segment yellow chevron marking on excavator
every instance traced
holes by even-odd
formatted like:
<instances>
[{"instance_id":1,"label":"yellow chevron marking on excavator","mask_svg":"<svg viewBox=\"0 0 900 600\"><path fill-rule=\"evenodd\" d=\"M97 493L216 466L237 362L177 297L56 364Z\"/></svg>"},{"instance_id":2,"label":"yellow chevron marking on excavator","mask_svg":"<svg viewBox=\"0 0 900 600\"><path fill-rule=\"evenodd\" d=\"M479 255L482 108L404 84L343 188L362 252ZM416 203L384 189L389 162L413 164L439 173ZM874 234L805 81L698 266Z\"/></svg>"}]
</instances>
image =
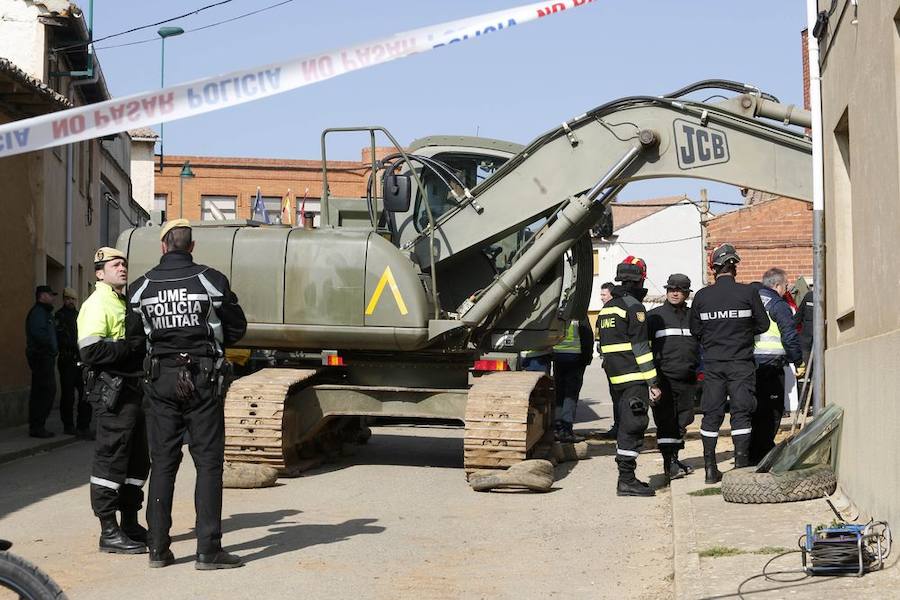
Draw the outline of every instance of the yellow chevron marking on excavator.
<instances>
[{"instance_id":1,"label":"yellow chevron marking on excavator","mask_svg":"<svg viewBox=\"0 0 900 600\"><path fill-rule=\"evenodd\" d=\"M367 315L372 315L377 305L386 284L389 284L391 291L399 309L401 315L409 314L407 308L395 279L389 266L387 266L384 271L367 306L365 313Z\"/></svg>"}]
</instances>

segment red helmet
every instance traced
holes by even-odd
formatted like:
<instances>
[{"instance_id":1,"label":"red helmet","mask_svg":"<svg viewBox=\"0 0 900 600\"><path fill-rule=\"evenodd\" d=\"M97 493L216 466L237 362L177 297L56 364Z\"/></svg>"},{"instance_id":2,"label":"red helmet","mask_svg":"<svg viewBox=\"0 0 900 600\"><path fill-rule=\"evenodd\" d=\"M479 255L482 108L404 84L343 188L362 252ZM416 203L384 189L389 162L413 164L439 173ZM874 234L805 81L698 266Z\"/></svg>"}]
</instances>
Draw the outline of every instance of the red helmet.
<instances>
[{"instance_id":1,"label":"red helmet","mask_svg":"<svg viewBox=\"0 0 900 600\"><path fill-rule=\"evenodd\" d=\"M629 255L618 265L616 277L617 281L641 281L645 280L647 271L644 259Z\"/></svg>"}]
</instances>

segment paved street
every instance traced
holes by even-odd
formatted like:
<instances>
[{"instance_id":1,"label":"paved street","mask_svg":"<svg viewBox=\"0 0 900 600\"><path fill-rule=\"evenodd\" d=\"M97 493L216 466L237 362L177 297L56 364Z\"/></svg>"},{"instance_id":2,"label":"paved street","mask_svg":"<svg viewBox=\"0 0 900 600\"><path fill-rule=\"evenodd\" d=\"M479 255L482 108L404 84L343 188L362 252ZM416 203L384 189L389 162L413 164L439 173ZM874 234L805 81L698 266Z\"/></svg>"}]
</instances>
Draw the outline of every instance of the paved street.
<instances>
[{"instance_id":1,"label":"paved street","mask_svg":"<svg viewBox=\"0 0 900 600\"><path fill-rule=\"evenodd\" d=\"M260 490L225 490L223 539L228 550L244 557L248 565L232 572L196 572L193 567L193 468L187 454L177 486L173 535L177 565L150 571L145 556L100 555L96 550L97 524L89 509L88 484L91 444L80 442L45 453L0 465L0 536L14 540L16 551L48 571L72 598L120 599L124 588L130 598L273 598L301 594L307 597L402 598L664 598L672 596L673 574L670 499L667 488L652 499L620 499L615 496L614 444L594 444L592 459L558 466L555 488L548 494L514 493L477 494L468 488L461 469L462 429L431 427L381 427L356 455L297 479L281 479L277 487ZM588 372L578 430L606 429L610 406L603 376L595 364ZM639 473L647 478L661 469L658 453L642 454Z\"/></svg>"}]
</instances>

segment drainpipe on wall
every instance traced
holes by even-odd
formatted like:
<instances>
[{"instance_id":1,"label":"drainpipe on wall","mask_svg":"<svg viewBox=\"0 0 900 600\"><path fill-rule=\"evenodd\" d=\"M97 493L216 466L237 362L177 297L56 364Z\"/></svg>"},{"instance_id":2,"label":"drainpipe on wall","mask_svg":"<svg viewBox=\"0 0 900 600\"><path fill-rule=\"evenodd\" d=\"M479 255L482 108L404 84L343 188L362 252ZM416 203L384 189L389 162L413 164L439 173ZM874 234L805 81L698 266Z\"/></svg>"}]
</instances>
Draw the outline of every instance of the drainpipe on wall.
<instances>
[{"instance_id":1,"label":"drainpipe on wall","mask_svg":"<svg viewBox=\"0 0 900 600\"><path fill-rule=\"evenodd\" d=\"M812 356L813 366L812 372L813 384L813 415L819 414L824 406L824 384L825 314L824 310L825 288L824 190L821 81L819 55L819 41L813 33L816 25L818 14L818 0L807 0L808 33L807 37L810 92L810 107L812 119L813 208L814 323Z\"/></svg>"},{"instance_id":2,"label":"drainpipe on wall","mask_svg":"<svg viewBox=\"0 0 900 600\"><path fill-rule=\"evenodd\" d=\"M709 213L710 209L709 206L708 191L705 187L700 190L700 220L701 250L700 254L701 262L701 267L700 269L701 279L698 283L699 288L707 284L707 273L709 268L707 258L707 222L710 217Z\"/></svg>"},{"instance_id":3,"label":"drainpipe on wall","mask_svg":"<svg viewBox=\"0 0 900 600\"><path fill-rule=\"evenodd\" d=\"M73 196L74 192L72 181L74 166L74 152L75 144L67 144L66 149L66 179L65 192L66 196L65 221L65 286L72 287L72 246ZM76 86L82 86L95 83L99 80L99 71L95 71L90 78L70 82L68 100L74 104ZM88 194L91 195L90 184L92 173L92 164L88 169ZM93 140L87 140L88 145Z\"/></svg>"},{"instance_id":4,"label":"drainpipe on wall","mask_svg":"<svg viewBox=\"0 0 900 600\"><path fill-rule=\"evenodd\" d=\"M65 241L64 276L65 286L72 287L72 233L73 191L72 180L74 173L74 144L67 144L66 149L66 174L65 193L66 197L65 220ZM94 69L94 57L92 41L93 7L93 0L90 0L88 18L88 61L87 70L55 73L52 75L73 77L88 76L86 79L70 81L67 97L74 105L75 87L95 83L99 80L99 70ZM90 167L88 173L89 182L92 175ZM74 19L81 17L73 15ZM90 194L90 184L87 192Z\"/></svg>"}]
</instances>

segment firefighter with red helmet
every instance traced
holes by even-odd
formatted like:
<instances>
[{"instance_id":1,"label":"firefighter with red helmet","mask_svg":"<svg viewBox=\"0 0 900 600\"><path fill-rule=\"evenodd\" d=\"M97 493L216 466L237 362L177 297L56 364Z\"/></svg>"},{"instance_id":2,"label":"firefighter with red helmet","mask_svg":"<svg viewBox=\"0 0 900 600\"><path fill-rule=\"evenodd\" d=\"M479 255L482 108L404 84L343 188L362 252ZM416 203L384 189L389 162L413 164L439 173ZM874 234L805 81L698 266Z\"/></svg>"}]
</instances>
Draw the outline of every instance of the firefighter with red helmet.
<instances>
[{"instance_id":1,"label":"firefighter with red helmet","mask_svg":"<svg viewBox=\"0 0 900 600\"><path fill-rule=\"evenodd\" d=\"M716 446L720 427L724 420L726 401L728 399L731 415L731 434L734 447L734 463L736 468L750 466L749 452L752 415L756 407L755 392L755 367L754 356L755 336L766 332L769 327L769 318L757 292L749 285L736 283L735 278L740 257L732 244L722 244L713 250L710 257L710 267L715 276L715 284L697 291L692 304L690 323L691 334L698 340L703 350L704 376L701 409L704 415L701 424L705 469L705 482L710 485L722 479L716 463Z\"/></svg>"},{"instance_id":2,"label":"firefighter with red helmet","mask_svg":"<svg viewBox=\"0 0 900 600\"><path fill-rule=\"evenodd\" d=\"M612 298L600 311L597 321L598 342L604 358L603 365L611 386L614 404L618 404L619 424L617 437L616 462L619 470L617 496L654 496L654 491L648 484L637 479L635 473L637 460L649 422L648 411L650 404L661 396L648 335L646 311L642 301L648 291L643 286L646 275L646 264L642 259L629 255L617 267L616 280L622 283L612 289Z\"/></svg>"}]
</instances>

